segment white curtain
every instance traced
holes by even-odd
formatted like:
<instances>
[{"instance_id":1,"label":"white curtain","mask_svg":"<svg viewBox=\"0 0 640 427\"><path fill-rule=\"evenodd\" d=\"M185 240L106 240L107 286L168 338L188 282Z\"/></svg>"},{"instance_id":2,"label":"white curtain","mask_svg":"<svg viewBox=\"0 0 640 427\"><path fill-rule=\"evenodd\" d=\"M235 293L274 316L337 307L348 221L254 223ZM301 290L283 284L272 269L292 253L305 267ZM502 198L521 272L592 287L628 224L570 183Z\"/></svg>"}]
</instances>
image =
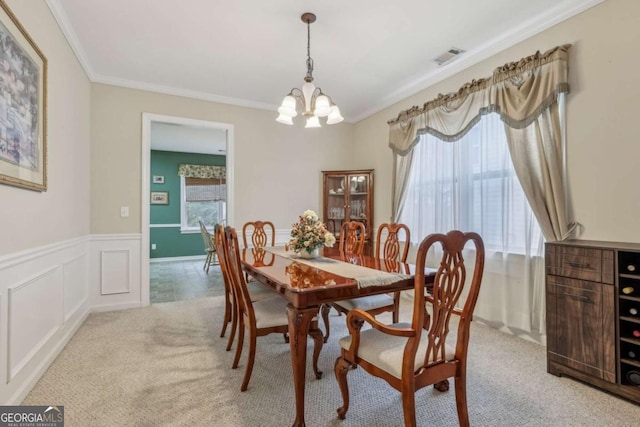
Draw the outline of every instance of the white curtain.
<instances>
[{"instance_id":1,"label":"white curtain","mask_svg":"<svg viewBox=\"0 0 640 427\"><path fill-rule=\"evenodd\" d=\"M484 279L475 315L498 327L530 333L533 339L544 342L544 276L540 232L548 242L569 238L578 224L571 219L566 176L564 96L569 92L568 74L570 45L561 45L497 67L490 77L475 79L452 92L400 112L397 117L389 121L389 145L396 157L413 155L413 159L403 165L395 158L393 210L394 218L408 224L415 239L436 232L445 232L452 228L476 231L482 235L487 249ZM533 208L537 221L533 220L529 206ZM496 112L503 123L496 121ZM439 139L435 146L429 142Z\"/></svg>"},{"instance_id":2,"label":"white curtain","mask_svg":"<svg viewBox=\"0 0 640 427\"><path fill-rule=\"evenodd\" d=\"M508 328L517 333L530 333L532 339L538 341L544 333L544 281L543 236L517 178L509 152L504 124L497 114L487 114L461 138L454 142L445 142L428 133L423 133L413 150L413 159L408 179L403 206L398 215L399 221L409 225L416 244L427 234L455 229L478 232L483 238L486 250L485 269L482 288L474 315L497 328Z\"/></svg>"}]
</instances>

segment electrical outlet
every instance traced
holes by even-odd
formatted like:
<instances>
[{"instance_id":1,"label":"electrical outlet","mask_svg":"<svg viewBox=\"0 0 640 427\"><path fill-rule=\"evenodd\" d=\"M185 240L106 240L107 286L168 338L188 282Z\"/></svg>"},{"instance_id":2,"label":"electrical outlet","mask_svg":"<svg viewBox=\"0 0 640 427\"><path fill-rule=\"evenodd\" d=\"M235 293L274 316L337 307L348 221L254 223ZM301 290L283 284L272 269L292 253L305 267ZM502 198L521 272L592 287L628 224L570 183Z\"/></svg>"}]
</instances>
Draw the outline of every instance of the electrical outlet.
<instances>
[{"instance_id":1,"label":"electrical outlet","mask_svg":"<svg viewBox=\"0 0 640 427\"><path fill-rule=\"evenodd\" d=\"M152 245L151 243L151 248L152 250L156 250L156 245L154 242Z\"/></svg>"},{"instance_id":2,"label":"electrical outlet","mask_svg":"<svg viewBox=\"0 0 640 427\"><path fill-rule=\"evenodd\" d=\"M124 218L127 217L129 217L129 207L127 206L121 206L120 211L120 216Z\"/></svg>"}]
</instances>

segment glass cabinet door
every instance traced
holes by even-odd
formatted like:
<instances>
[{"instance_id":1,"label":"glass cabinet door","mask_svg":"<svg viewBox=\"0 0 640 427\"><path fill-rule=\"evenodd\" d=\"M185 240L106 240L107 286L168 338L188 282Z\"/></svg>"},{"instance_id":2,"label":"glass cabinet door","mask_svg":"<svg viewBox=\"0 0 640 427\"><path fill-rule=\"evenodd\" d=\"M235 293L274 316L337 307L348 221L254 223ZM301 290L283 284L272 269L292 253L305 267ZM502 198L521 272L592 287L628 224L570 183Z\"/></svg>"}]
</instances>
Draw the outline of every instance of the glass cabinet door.
<instances>
[{"instance_id":1,"label":"glass cabinet door","mask_svg":"<svg viewBox=\"0 0 640 427\"><path fill-rule=\"evenodd\" d=\"M349 187L349 196L348 207L350 220L366 220L368 213L368 175L348 175Z\"/></svg>"},{"instance_id":2,"label":"glass cabinet door","mask_svg":"<svg viewBox=\"0 0 640 427\"><path fill-rule=\"evenodd\" d=\"M366 232L365 240L370 242L373 231L373 186L372 179L374 170L347 170L345 171L324 171L323 198L323 220L329 229L338 239L342 224L346 221L358 221L364 223ZM365 247L369 246L365 242Z\"/></svg>"},{"instance_id":3,"label":"glass cabinet door","mask_svg":"<svg viewBox=\"0 0 640 427\"><path fill-rule=\"evenodd\" d=\"M346 175L340 174L338 175L327 175L325 178L325 192L324 221L330 231L338 238L340 230L342 224L346 219L348 215L347 206L347 179Z\"/></svg>"}]
</instances>

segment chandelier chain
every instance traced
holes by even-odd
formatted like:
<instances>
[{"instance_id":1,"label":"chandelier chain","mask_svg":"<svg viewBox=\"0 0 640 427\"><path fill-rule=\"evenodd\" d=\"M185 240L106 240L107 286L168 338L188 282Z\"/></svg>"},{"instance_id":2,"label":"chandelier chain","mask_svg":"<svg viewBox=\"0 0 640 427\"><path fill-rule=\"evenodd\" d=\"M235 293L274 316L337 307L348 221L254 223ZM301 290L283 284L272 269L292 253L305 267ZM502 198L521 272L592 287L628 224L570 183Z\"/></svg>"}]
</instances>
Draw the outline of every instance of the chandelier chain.
<instances>
[{"instance_id":1,"label":"chandelier chain","mask_svg":"<svg viewBox=\"0 0 640 427\"><path fill-rule=\"evenodd\" d=\"M310 56L310 22L308 19L307 21L308 38L307 47L307 59L306 63L307 67L307 74L305 78L305 81L309 82L313 81L313 75L312 77L313 69L313 60Z\"/></svg>"}]
</instances>

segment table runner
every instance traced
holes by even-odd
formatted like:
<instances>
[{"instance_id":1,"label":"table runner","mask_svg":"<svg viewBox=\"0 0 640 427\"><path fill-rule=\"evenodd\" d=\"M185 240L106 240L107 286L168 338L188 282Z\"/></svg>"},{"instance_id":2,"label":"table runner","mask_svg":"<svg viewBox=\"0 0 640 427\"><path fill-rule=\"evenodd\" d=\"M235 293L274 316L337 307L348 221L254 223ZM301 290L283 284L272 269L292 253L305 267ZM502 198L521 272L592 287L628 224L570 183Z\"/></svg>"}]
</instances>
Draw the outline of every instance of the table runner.
<instances>
[{"instance_id":1,"label":"table runner","mask_svg":"<svg viewBox=\"0 0 640 427\"><path fill-rule=\"evenodd\" d=\"M411 275L396 273L390 273L337 260L320 256L314 259L308 259L302 258L294 252L286 251L284 247L265 247L264 249L277 255L317 268L321 269L340 276L355 279L359 288L388 285L412 277Z\"/></svg>"}]
</instances>

